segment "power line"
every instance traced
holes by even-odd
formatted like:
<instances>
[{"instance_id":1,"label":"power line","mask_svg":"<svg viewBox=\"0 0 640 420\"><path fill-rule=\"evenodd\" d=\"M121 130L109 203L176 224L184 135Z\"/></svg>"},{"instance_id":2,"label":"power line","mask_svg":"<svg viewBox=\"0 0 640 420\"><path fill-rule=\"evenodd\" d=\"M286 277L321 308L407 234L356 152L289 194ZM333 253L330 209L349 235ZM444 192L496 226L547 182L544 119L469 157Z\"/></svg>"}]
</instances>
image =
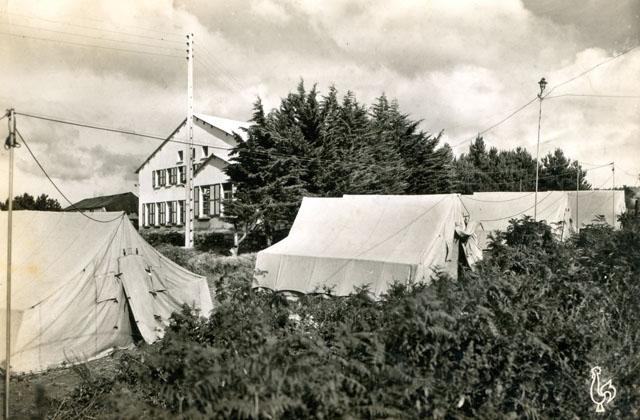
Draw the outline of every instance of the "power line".
<instances>
[{"instance_id":1,"label":"power line","mask_svg":"<svg viewBox=\"0 0 640 420\"><path fill-rule=\"evenodd\" d=\"M551 94L552 91L559 87L569 83L589 73L599 67L624 55L636 49L639 45L635 46L627 49L622 52L599 63L595 65L573 77L552 87L543 98L543 99Z\"/></svg>"},{"instance_id":2,"label":"power line","mask_svg":"<svg viewBox=\"0 0 640 420\"><path fill-rule=\"evenodd\" d=\"M563 94L551 96L545 96L545 99L552 99L564 97L586 97L607 98L617 98L636 99L640 99L640 95L611 95L589 94L574 94L566 93L568 94Z\"/></svg>"},{"instance_id":3,"label":"power line","mask_svg":"<svg viewBox=\"0 0 640 420\"><path fill-rule=\"evenodd\" d=\"M174 47L166 47L158 45L124 40L119 40L111 38L107 38L102 36L94 36L90 35L58 30L50 29L34 26L12 23L0 22L1 25L13 26L15 27L31 29L65 35L95 40L120 43L138 46L155 48L176 51L183 51L182 49Z\"/></svg>"},{"instance_id":4,"label":"power line","mask_svg":"<svg viewBox=\"0 0 640 420\"><path fill-rule=\"evenodd\" d=\"M110 47L92 44L88 44L69 41L38 37L31 36L22 34L16 34L9 32L4 32L0 31L0 34L7 35L12 37L30 39L50 42L54 42L76 46L109 50L121 52L133 53L176 58L182 58L184 57L172 54L165 54L161 53L137 50L120 48Z\"/></svg>"},{"instance_id":5,"label":"power line","mask_svg":"<svg viewBox=\"0 0 640 420\"><path fill-rule=\"evenodd\" d=\"M94 125L86 123L76 122L38 115L20 112L15 112L15 114L31 118L58 123L75 126L97 130L128 135L151 139L183 144L190 144L196 146L205 146L213 149L217 149L229 151L232 149L208 144L198 143L190 143L186 141L172 139L169 137L165 137L154 135L141 133L129 130L125 130L108 127Z\"/></svg>"},{"instance_id":6,"label":"power line","mask_svg":"<svg viewBox=\"0 0 640 420\"><path fill-rule=\"evenodd\" d=\"M236 83L241 90L244 86L241 82L236 79L232 74L225 71L224 67L215 57L216 55L207 48L205 44L199 45L202 47L207 54L205 54L205 57L211 59L214 63L214 67L216 67L222 72L226 75L235 83Z\"/></svg>"},{"instance_id":7,"label":"power line","mask_svg":"<svg viewBox=\"0 0 640 420\"><path fill-rule=\"evenodd\" d=\"M151 36L126 32L118 31L110 29L94 27L95 26L82 25L45 18L22 14L6 12L0 12L0 14L19 16L34 20L38 20L51 23L73 27L77 27L79 28L116 34L146 39L161 41L171 43L180 44L184 43L181 41L167 39Z\"/></svg>"},{"instance_id":8,"label":"power line","mask_svg":"<svg viewBox=\"0 0 640 420\"><path fill-rule=\"evenodd\" d=\"M498 122L485 129L478 132L475 136L467 138L451 146L453 148L459 147L461 145L476 138L485 133L497 127L505 122L527 107L538 99L537 96L532 99L518 108L514 111L509 114L504 118Z\"/></svg>"},{"instance_id":9,"label":"power line","mask_svg":"<svg viewBox=\"0 0 640 420\"><path fill-rule=\"evenodd\" d=\"M85 217L96 222L101 223L109 223L123 218L124 214L118 216L112 219L106 220L102 220L96 219L86 214L81 210L77 208L71 200L66 196L52 179L37 158L22 135L21 135L20 131L16 129L17 134L24 144L27 149L29 153L45 176L53 186L60 195L68 202L73 209L79 212Z\"/></svg>"}]
</instances>

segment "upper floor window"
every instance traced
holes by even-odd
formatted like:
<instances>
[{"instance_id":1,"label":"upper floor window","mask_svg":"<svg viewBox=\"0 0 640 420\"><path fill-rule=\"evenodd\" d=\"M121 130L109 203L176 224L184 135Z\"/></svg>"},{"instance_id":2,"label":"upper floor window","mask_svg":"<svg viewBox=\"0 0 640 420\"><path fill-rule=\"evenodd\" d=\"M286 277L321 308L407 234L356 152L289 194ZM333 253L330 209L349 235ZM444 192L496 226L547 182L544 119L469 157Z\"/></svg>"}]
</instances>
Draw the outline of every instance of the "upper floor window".
<instances>
[{"instance_id":1,"label":"upper floor window","mask_svg":"<svg viewBox=\"0 0 640 420\"><path fill-rule=\"evenodd\" d=\"M166 170L164 169L162 169L158 171L158 185L161 186L165 186L166 184Z\"/></svg>"},{"instance_id":2,"label":"upper floor window","mask_svg":"<svg viewBox=\"0 0 640 420\"><path fill-rule=\"evenodd\" d=\"M202 156L203 158L207 158L209 155L209 147L207 146L202 146Z\"/></svg>"},{"instance_id":3,"label":"upper floor window","mask_svg":"<svg viewBox=\"0 0 640 420\"><path fill-rule=\"evenodd\" d=\"M186 166L180 166L179 168L178 166L179 176L179 183L182 184L186 183Z\"/></svg>"},{"instance_id":4,"label":"upper floor window","mask_svg":"<svg viewBox=\"0 0 640 420\"><path fill-rule=\"evenodd\" d=\"M202 196L202 212L203 216L207 216L210 215L210 194L211 188L208 186L203 186L202 188L201 186Z\"/></svg>"},{"instance_id":5,"label":"upper floor window","mask_svg":"<svg viewBox=\"0 0 640 420\"><path fill-rule=\"evenodd\" d=\"M180 150L179 152L178 150L178 158L177 162L179 163L183 161L184 155L184 151Z\"/></svg>"},{"instance_id":6,"label":"upper floor window","mask_svg":"<svg viewBox=\"0 0 640 420\"><path fill-rule=\"evenodd\" d=\"M216 184L212 186L213 190L213 215L218 216L221 214L221 184Z\"/></svg>"},{"instance_id":7,"label":"upper floor window","mask_svg":"<svg viewBox=\"0 0 640 420\"><path fill-rule=\"evenodd\" d=\"M177 167L173 167L168 169L169 173L169 184L171 185L175 185L177 182Z\"/></svg>"},{"instance_id":8,"label":"upper floor window","mask_svg":"<svg viewBox=\"0 0 640 420\"><path fill-rule=\"evenodd\" d=\"M231 200L233 197L233 188L232 183L223 183L222 186L224 193L224 199L227 200Z\"/></svg>"}]
</instances>

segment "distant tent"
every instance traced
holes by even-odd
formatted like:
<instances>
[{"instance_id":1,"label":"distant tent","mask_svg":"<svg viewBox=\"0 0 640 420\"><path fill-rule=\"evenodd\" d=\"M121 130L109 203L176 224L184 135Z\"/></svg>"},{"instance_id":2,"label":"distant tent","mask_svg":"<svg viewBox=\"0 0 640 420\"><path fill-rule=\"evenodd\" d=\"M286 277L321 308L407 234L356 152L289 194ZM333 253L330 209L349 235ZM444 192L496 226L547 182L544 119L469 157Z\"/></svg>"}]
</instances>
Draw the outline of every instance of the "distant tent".
<instances>
[{"instance_id":1,"label":"distant tent","mask_svg":"<svg viewBox=\"0 0 640 420\"><path fill-rule=\"evenodd\" d=\"M578 196L580 201L576 204L576 192L566 191L545 191L538 193L537 214L537 219L544 221L553 227L557 237L563 240L569 238L571 234L577 232L577 226L583 226L591 222L600 215L604 215L607 223L616 226L620 225L614 220L614 207L616 217L626 210L623 191L581 191ZM533 217L535 205L535 192L483 192L460 196L466 211L472 220L478 223L476 233L481 248L485 250L488 245L488 234L496 230L501 231L506 230L511 219L527 216ZM576 212L580 220L576 225ZM613 204L615 199L615 208Z\"/></svg>"},{"instance_id":2,"label":"distant tent","mask_svg":"<svg viewBox=\"0 0 640 420\"><path fill-rule=\"evenodd\" d=\"M347 295L359 287L367 286L374 295L385 293L393 282L423 281L428 282L437 269L442 269L455 277L457 273L459 245L456 239L456 228L464 229L465 225L461 201L456 194L441 195L399 196L346 196L342 198L304 198L288 237L257 254L254 286L280 291L292 291L304 293L331 291L334 295Z\"/></svg>"},{"instance_id":3,"label":"distant tent","mask_svg":"<svg viewBox=\"0 0 640 420\"><path fill-rule=\"evenodd\" d=\"M142 239L123 213L91 213L91 217L104 222L99 224L78 213L19 211L13 214L12 299L11 335L12 339L11 366L17 372L39 371L68 362L78 362L100 357L115 348L125 347L134 343L136 335L150 343L161 337L170 315L184 304L194 307L207 316L212 308L211 296L205 279L182 268L164 257ZM0 267L2 284L0 301L1 341L5 343L6 281L7 212L1 212L0 217L0 256ZM5 345L0 348L0 359L5 360Z\"/></svg>"},{"instance_id":4,"label":"distant tent","mask_svg":"<svg viewBox=\"0 0 640 420\"><path fill-rule=\"evenodd\" d=\"M572 220L576 221L576 213L578 218L577 222L579 227L592 223L597 216L604 216L605 222L615 227L620 228L620 223L616 218L627 210L625 199L625 192L622 190L591 190L593 191L568 192ZM576 196L579 198L576 203Z\"/></svg>"}]
</instances>

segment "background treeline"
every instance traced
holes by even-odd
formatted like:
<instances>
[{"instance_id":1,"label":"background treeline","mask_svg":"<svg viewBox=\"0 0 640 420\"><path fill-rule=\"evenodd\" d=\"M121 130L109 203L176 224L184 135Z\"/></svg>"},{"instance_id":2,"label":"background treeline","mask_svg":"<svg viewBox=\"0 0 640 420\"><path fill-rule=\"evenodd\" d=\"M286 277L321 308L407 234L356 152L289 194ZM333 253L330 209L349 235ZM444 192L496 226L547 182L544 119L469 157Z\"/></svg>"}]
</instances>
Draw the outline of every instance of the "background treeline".
<instances>
[{"instance_id":1,"label":"background treeline","mask_svg":"<svg viewBox=\"0 0 640 420\"><path fill-rule=\"evenodd\" d=\"M266 113L260 99L255 103L251 126L248 130L248 140L236 147L233 162L225 170L238 189L235 202L226 204L225 211L241 231L259 230L269 239L290 227L303 196L341 196L345 194L424 194L483 191L529 191L535 189L535 159L523 148L508 150L487 149L482 138L478 138L469 146L469 151L456 158L448 144L442 144L442 132L435 134L422 131L419 127L420 122L401 112L397 101L382 95L370 106L360 103L351 91L341 96L333 86L326 95L320 95L315 86L307 91L301 81L296 90L281 100L279 107ZM541 158L540 190L576 189L576 171L580 171L582 189L590 188L581 167L558 149Z\"/></svg>"},{"instance_id":2,"label":"background treeline","mask_svg":"<svg viewBox=\"0 0 640 420\"><path fill-rule=\"evenodd\" d=\"M14 197L12 204L14 210L29 210L52 211L61 211L62 208L59 202L55 199L50 197L46 194L42 194L34 198L35 197L27 193ZM8 210L8 198L4 202L0 202L0 210Z\"/></svg>"},{"instance_id":3,"label":"background treeline","mask_svg":"<svg viewBox=\"0 0 640 420\"><path fill-rule=\"evenodd\" d=\"M188 311L174 316L163 340L120 355L116 368L100 374L83 365L76 368L85 380L67 397L54 401L43 401L55 418L179 418L296 419L315 418L560 419L595 418L595 406L590 399L591 367L602 366L604 380L611 379L618 392L616 398L599 417L611 419L640 418L639 358L640 334L637 319L640 308L640 230L637 219L623 217L623 229L616 231L606 224L594 224L567 242L557 242L548 225L528 219L513 221L507 232L499 234L475 273L467 272L456 282L442 274L432 285L396 286L380 301L374 301L363 291L341 299L307 295L292 303L276 293L251 291L253 261L243 257L219 257L167 246L162 251L184 266L206 276L216 289L214 311L207 321Z\"/></svg>"}]
</instances>

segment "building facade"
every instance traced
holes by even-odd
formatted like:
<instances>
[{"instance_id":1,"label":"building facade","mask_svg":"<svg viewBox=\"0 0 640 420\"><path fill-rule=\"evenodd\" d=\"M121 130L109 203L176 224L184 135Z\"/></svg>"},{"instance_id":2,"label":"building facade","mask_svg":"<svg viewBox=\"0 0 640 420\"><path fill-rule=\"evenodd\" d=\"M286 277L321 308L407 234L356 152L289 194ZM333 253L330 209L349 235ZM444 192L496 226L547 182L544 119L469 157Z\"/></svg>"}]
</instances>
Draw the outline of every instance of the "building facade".
<instances>
[{"instance_id":1,"label":"building facade","mask_svg":"<svg viewBox=\"0 0 640 420\"><path fill-rule=\"evenodd\" d=\"M244 141L249 123L200 114L194 114L193 129L193 145L191 149L193 164L194 210L194 232L221 232L230 230L230 226L223 221L224 211L223 199L233 198L234 188L224 171L229 161L229 150L238 144L236 134ZM186 178L186 160L184 155L186 151L186 118L174 131L145 161L137 170L139 182L139 229L172 230L183 231L185 218Z\"/></svg>"}]
</instances>

